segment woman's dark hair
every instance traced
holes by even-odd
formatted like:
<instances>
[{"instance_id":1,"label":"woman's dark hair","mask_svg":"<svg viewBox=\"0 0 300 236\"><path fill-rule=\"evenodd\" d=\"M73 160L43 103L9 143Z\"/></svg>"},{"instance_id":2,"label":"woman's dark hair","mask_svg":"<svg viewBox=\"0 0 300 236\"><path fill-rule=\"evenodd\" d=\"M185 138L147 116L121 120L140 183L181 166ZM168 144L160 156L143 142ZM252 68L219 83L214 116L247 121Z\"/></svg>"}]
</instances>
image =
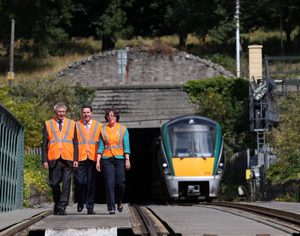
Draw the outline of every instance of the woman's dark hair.
<instances>
[{"instance_id":1,"label":"woman's dark hair","mask_svg":"<svg viewBox=\"0 0 300 236\"><path fill-rule=\"evenodd\" d=\"M120 111L114 108L110 108L106 110L105 109L105 114L104 119L105 117L106 122L108 122L108 117L110 112L113 112L115 117L116 117L116 121L119 122L120 117L119 112Z\"/></svg>"}]
</instances>

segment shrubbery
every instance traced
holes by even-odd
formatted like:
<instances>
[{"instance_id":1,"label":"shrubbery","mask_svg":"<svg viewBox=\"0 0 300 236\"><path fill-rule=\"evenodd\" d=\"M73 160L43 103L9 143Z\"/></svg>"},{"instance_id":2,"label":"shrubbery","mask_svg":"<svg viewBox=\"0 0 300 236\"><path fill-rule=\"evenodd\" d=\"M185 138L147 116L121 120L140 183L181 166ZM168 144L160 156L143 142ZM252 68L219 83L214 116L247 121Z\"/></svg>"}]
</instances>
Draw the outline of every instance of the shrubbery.
<instances>
[{"instance_id":1,"label":"shrubbery","mask_svg":"<svg viewBox=\"0 0 300 236\"><path fill-rule=\"evenodd\" d=\"M51 190L48 184L48 171L42 168L41 163L41 157L38 155L28 154L30 155L25 155L24 164L24 207L31 207L44 202L51 200Z\"/></svg>"},{"instance_id":2,"label":"shrubbery","mask_svg":"<svg viewBox=\"0 0 300 236\"><path fill-rule=\"evenodd\" d=\"M24 127L25 131L25 147L37 147L41 146L42 136L42 128L45 120L49 119L54 115L53 110L54 105L58 102L64 102L68 108L68 117L75 119L80 118L80 110L82 105L86 104L90 105L94 97L94 89L84 88L78 85L74 87L70 87L66 81L51 77L47 78L49 79L38 78L22 82L10 88L7 86L0 87L0 102L9 109L12 114L19 120Z\"/></svg>"}]
</instances>

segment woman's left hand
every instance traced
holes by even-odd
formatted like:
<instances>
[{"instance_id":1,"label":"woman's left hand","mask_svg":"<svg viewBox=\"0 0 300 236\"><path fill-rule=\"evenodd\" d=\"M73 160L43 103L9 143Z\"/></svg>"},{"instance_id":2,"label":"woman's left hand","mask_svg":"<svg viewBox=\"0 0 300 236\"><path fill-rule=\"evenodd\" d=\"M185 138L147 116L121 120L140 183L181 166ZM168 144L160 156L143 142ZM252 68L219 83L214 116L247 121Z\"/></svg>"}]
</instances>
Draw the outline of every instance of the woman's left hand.
<instances>
[{"instance_id":1,"label":"woman's left hand","mask_svg":"<svg viewBox=\"0 0 300 236\"><path fill-rule=\"evenodd\" d=\"M131 168L131 164L129 159L125 159L125 169L128 170Z\"/></svg>"}]
</instances>

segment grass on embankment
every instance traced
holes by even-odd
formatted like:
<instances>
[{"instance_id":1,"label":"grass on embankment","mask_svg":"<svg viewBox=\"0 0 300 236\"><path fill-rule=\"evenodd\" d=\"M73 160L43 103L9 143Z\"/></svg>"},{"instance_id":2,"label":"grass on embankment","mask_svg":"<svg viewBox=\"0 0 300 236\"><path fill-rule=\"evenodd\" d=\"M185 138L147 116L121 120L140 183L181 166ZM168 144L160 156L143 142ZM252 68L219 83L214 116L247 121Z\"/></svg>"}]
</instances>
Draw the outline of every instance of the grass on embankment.
<instances>
[{"instance_id":1,"label":"grass on embankment","mask_svg":"<svg viewBox=\"0 0 300 236\"><path fill-rule=\"evenodd\" d=\"M58 49L60 56L41 58L33 58L28 50L24 52L25 47L23 42L19 41L15 43L15 56L14 65L15 77L14 84L25 80L48 77L55 74L62 69L66 68L70 63L86 58L92 54L100 52L101 48L101 41L92 38L80 39L75 38L63 45ZM222 65L228 70L235 74L236 65L235 64L235 45L234 38L229 42L219 45L214 44L212 40L208 37L204 39L189 35L187 41L186 51L197 56L209 59L218 64ZM248 69L247 46L253 44L262 44L264 54L270 55L274 53L278 53L280 49L281 34L278 32L266 32L258 30L249 34L241 34L241 42L242 46L241 57L241 73L242 77L247 77ZM129 40L119 39L115 45L117 49L128 47L167 47L178 48L179 43L178 36L175 35L171 36L166 36L158 38L154 38L136 37ZM6 77L9 66L9 61L8 56L5 56L4 48L0 44L0 85L7 83Z\"/></svg>"}]
</instances>

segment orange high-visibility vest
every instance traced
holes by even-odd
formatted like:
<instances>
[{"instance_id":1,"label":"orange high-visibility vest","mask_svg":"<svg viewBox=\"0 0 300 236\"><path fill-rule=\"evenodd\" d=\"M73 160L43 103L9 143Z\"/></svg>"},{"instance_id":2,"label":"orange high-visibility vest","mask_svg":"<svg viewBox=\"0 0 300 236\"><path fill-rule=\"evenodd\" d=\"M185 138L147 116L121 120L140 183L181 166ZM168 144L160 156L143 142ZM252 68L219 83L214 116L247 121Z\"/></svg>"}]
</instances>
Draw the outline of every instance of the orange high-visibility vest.
<instances>
[{"instance_id":1,"label":"orange high-visibility vest","mask_svg":"<svg viewBox=\"0 0 300 236\"><path fill-rule=\"evenodd\" d=\"M99 122L95 120L91 120L92 122L89 133L87 133L86 128L82 120L76 122L76 126L78 142L78 150L79 152L78 161L83 161L87 159L88 158L93 161L97 161L97 152L99 141L100 135L102 128L102 123Z\"/></svg>"},{"instance_id":2,"label":"orange high-visibility vest","mask_svg":"<svg viewBox=\"0 0 300 236\"><path fill-rule=\"evenodd\" d=\"M102 136L104 143L104 152L103 150L102 156L110 157L115 156L120 156L124 155L123 142L123 140L126 128L124 125L120 125L119 123L116 123L114 127L110 127L109 125L105 125L102 130Z\"/></svg>"},{"instance_id":3,"label":"orange high-visibility vest","mask_svg":"<svg viewBox=\"0 0 300 236\"><path fill-rule=\"evenodd\" d=\"M75 121L65 118L64 117L62 130L60 131L56 120L54 119L49 120L45 122L47 131L48 133L48 160L55 160L60 158L61 157L65 160L74 161L74 148L73 141L74 137Z\"/></svg>"}]
</instances>

